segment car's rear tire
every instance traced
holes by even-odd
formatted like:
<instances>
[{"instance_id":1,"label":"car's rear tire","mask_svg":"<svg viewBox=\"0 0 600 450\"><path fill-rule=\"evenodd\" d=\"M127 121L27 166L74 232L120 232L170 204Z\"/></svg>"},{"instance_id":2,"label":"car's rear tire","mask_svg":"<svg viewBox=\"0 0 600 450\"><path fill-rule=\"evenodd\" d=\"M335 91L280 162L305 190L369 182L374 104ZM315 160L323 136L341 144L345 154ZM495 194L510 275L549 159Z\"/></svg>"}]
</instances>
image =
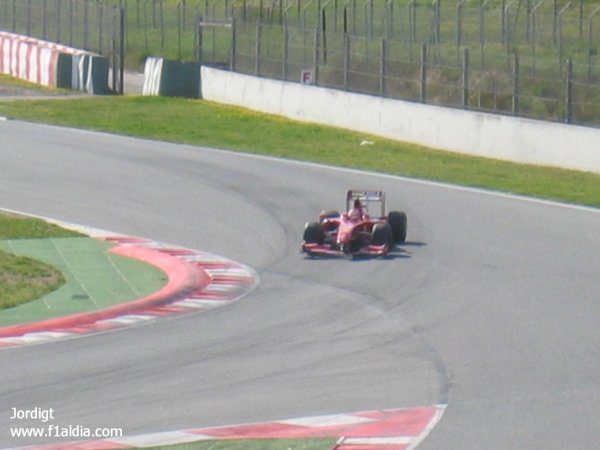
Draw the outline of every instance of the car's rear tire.
<instances>
[{"instance_id":1,"label":"car's rear tire","mask_svg":"<svg viewBox=\"0 0 600 450\"><path fill-rule=\"evenodd\" d=\"M304 232L303 240L309 244L322 244L323 240L323 235L320 223L316 222L311 222L306 224Z\"/></svg>"},{"instance_id":2,"label":"car's rear tire","mask_svg":"<svg viewBox=\"0 0 600 450\"><path fill-rule=\"evenodd\" d=\"M388 214L388 223L391 228L393 237L394 243L403 243L406 241L407 233L407 215L403 212L393 211Z\"/></svg>"},{"instance_id":3,"label":"car's rear tire","mask_svg":"<svg viewBox=\"0 0 600 450\"><path fill-rule=\"evenodd\" d=\"M371 238L371 244L377 246L388 245L390 248L393 242L392 230L389 224L376 224L373 228Z\"/></svg>"}]
</instances>

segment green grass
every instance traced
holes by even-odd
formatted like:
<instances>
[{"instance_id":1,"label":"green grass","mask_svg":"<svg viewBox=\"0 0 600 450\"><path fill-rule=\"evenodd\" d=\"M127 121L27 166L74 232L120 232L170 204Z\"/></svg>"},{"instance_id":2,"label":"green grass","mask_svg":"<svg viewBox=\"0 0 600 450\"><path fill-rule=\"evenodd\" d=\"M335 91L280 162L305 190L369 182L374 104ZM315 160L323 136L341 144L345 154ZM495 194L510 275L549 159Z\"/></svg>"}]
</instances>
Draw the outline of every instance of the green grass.
<instances>
[{"instance_id":1,"label":"green grass","mask_svg":"<svg viewBox=\"0 0 600 450\"><path fill-rule=\"evenodd\" d=\"M64 284L65 280L61 273L51 266L38 261L23 257L19 257L0 251L0 310L13 307L40 297L57 289Z\"/></svg>"},{"instance_id":2,"label":"green grass","mask_svg":"<svg viewBox=\"0 0 600 450\"><path fill-rule=\"evenodd\" d=\"M10 308L39 298L57 289L66 282L60 271L49 265L33 259L13 255L0 250L0 309ZM9 239L57 237L79 236L79 234L47 223L41 220L25 218L0 213L0 240Z\"/></svg>"},{"instance_id":3,"label":"green grass","mask_svg":"<svg viewBox=\"0 0 600 450\"><path fill-rule=\"evenodd\" d=\"M80 99L57 102L31 101L0 103L0 114L33 121L72 126L152 139L215 147L361 169L502 191L573 203L600 207L600 175L464 156L329 127L303 123L203 101L166 98L139 97ZM360 142L366 139L374 142L373 146L360 146Z\"/></svg>"},{"instance_id":4,"label":"green grass","mask_svg":"<svg viewBox=\"0 0 600 450\"><path fill-rule=\"evenodd\" d=\"M12 77L8 75L0 73L0 85L13 87L18 88L26 89L30 91L36 91L42 94L65 94L69 92L68 90L56 88L52 88L22 80L18 78Z\"/></svg>"},{"instance_id":5,"label":"green grass","mask_svg":"<svg viewBox=\"0 0 600 450\"><path fill-rule=\"evenodd\" d=\"M83 236L80 233L62 228L39 219L28 218L0 212L0 240L25 238L29 239L34 238L63 237L74 237Z\"/></svg>"},{"instance_id":6,"label":"green grass","mask_svg":"<svg viewBox=\"0 0 600 450\"><path fill-rule=\"evenodd\" d=\"M170 446L152 447L151 450L330 450L335 444L335 439L254 439L250 440L236 440L202 441L193 443Z\"/></svg>"}]
</instances>

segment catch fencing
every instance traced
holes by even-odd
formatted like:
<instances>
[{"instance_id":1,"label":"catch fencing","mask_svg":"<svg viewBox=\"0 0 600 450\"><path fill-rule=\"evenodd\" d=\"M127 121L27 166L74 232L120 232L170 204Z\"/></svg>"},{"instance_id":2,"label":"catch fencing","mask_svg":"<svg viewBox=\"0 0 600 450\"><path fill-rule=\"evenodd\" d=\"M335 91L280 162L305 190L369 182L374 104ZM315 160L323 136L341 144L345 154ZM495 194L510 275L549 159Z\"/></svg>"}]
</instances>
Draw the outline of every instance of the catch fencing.
<instances>
[{"instance_id":1,"label":"catch fencing","mask_svg":"<svg viewBox=\"0 0 600 450\"><path fill-rule=\"evenodd\" d=\"M122 93L125 49L124 44L125 22L124 9L101 1L85 0L0 0L0 30L33 37L84 50L94 52L106 57L111 66L111 75L112 89L116 92Z\"/></svg>"},{"instance_id":2,"label":"catch fencing","mask_svg":"<svg viewBox=\"0 0 600 450\"><path fill-rule=\"evenodd\" d=\"M119 0L127 12L127 49L131 62L140 64L147 55L158 55L172 59L196 61L249 74L293 81L308 81L322 86L425 103L574 123L600 126L600 2L544 0L427 0Z\"/></svg>"},{"instance_id":3,"label":"catch fencing","mask_svg":"<svg viewBox=\"0 0 600 450\"><path fill-rule=\"evenodd\" d=\"M259 76L313 84L349 91L431 104L600 127L600 0L213 0L0 0L0 28L61 42L112 56L113 67L141 68L147 56L158 56L176 60L197 62Z\"/></svg>"}]
</instances>

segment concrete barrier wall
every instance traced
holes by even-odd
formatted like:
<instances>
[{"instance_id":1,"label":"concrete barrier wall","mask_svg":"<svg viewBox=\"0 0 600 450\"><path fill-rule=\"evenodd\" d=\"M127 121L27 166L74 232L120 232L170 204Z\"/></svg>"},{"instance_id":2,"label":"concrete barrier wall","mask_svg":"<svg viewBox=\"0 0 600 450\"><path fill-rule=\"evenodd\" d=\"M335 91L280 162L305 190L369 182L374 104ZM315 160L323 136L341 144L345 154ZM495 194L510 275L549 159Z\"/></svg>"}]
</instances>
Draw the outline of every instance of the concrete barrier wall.
<instances>
[{"instance_id":1,"label":"concrete barrier wall","mask_svg":"<svg viewBox=\"0 0 600 450\"><path fill-rule=\"evenodd\" d=\"M403 141L454 152L497 159L600 173L600 129L533 120L440 107L350 93L342 91L254 77L202 66L201 71L201 96L207 100L241 106L258 111L279 115L294 119L345 128L396 140Z\"/></svg>"},{"instance_id":2,"label":"concrete barrier wall","mask_svg":"<svg viewBox=\"0 0 600 450\"><path fill-rule=\"evenodd\" d=\"M104 57L85 51L25 36L0 31L0 72L9 75L34 83L50 87L74 89L94 94L105 94L109 92L108 83L108 61Z\"/></svg>"}]
</instances>

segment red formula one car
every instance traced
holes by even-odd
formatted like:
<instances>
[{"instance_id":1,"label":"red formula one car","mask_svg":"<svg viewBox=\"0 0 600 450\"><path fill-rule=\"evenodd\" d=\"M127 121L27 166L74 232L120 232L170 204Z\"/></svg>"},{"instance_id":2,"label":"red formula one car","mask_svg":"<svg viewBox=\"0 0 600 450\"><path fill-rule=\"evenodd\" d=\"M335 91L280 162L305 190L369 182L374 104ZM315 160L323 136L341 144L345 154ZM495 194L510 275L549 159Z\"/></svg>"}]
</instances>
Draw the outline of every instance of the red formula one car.
<instances>
[{"instance_id":1,"label":"red formula one car","mask_svg":"<svg viewBox=\"0 0 600 450\"><path fill-rule=\"evenodd\" d=\"M386 215L385 210L385 195L383 191L349 190L346 196L346 213L341 214L336 211L324 211L320 213L318 222L310 222L306 224L301 250L310 255L361 255L380 256L385 255L393 248L395 244L405 242L407 233L407 215L403 212L393 211Z\"/></svg>"}]
</instances>

